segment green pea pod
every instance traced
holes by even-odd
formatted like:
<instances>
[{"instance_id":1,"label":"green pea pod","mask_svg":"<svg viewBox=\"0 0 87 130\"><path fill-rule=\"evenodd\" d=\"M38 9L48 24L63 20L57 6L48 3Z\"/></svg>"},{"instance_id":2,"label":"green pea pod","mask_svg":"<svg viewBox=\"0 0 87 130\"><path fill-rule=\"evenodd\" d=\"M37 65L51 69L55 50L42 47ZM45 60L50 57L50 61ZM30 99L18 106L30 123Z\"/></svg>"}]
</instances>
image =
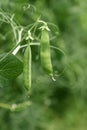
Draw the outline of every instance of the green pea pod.
<instances>
[{"instance_id":1,"label":"green pea pod","mask_svg":"<svg viewBox=\"0 0 87 130\"><path fill-rule=\"evenodd\" d=\"M30 43L28 43L28 45L25 51L24 56L24 70L23 68L24 81L25 88L29 91L31 87L31 50Z\"/></svg>"},{"instance_id":2,"label":"green pea pod","mask_svg":"<svg viewBox=\"0 0 87 130\"><path fill-rule=\"evenodd\" d=\"M53 77L53 72L51 60L50 48L49 39L49 35L47 30L45 29L43 30L42 31L40 45L40 54L41 64L43 68L47 73L49 75Z\"/></svg>"}]
</instances>

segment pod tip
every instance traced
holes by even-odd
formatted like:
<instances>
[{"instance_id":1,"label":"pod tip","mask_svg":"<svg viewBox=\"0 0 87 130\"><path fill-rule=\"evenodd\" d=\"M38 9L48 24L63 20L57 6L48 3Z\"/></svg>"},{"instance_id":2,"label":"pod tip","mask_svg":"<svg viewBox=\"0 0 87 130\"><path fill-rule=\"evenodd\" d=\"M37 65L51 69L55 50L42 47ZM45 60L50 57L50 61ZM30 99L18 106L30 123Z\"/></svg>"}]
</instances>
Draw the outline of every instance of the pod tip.
<instances>
[{"instance_id":1,"label":"pod tip","mask_svg":"<svg viewBox=\"0 0 87 130\"><path fill-rule=\"evenodd\" d=\"M57 80L52 76L52 80L55 81Z\"/></svg>"}]
</instances>

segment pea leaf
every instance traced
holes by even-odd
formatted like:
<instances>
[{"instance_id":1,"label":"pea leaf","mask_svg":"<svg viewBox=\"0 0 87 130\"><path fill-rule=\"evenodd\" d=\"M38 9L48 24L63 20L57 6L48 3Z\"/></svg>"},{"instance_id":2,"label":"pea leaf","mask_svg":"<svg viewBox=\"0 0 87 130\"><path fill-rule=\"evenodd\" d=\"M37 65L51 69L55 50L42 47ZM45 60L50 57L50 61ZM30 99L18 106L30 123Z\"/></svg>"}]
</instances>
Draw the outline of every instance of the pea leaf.
<instances>
[{"instance_id":1,"label":"pea leaf","mask_svg":"<svg viewBox=\"0 0 87 130\"><path fill-rule=\"evenodd\" d=\"M0 75L8 79L14 79L22 73L23 68L23 64L17 57L12 54L7 55L3 60L0 60Z\"/></svg>"}]
</instances>

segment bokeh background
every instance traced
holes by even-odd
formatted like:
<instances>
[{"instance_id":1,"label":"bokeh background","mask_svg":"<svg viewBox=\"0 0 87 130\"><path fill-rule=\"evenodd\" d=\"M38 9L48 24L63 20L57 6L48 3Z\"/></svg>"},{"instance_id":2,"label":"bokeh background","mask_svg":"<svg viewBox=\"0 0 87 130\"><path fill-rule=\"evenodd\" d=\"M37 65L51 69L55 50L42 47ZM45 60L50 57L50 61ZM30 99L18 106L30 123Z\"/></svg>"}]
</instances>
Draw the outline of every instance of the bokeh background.
<instances>
[{"instance_id":1,"label":"bokeh background","mask_svg":"<svg viewBox=\"0 0 87 130\"><path fill-rule=\"evenodd\" d=\"M45 21L49 23L53 23L57 26L59 31L59 35L57 35L55 39L51 40L51 44L58 47L64 51L65 55L59 51L60 52L52 50L52 57L53 67L56 74L56 82L52 81L50 77L45 74L41 68L39 60L37 58L38 52L37 54L38 47L32 47L33 52L32 75L32 81L31 96L29 99L27 98L23 83L23 78L22 74L16 79L10 81L0 76L0 102L11 104L14 103L19 103L28 100L32 101L32 105L21 111L17 112L12 112L9 110L0 107L0 130L86 130L87 128L87 1L85 0L4 0L0 0L0 8L4 10L4 11L8 13L15 14L15 19L18 24L24 26L31 24L36 21L39 16ZM4 52L9 52L14 45L13 40L12 30L10 28L7 24L0 21L0 55ZM32 7L28 9L28 4L32 4ZM55 30L53 33L55 37Z\"/></svg>"}]
</instances>

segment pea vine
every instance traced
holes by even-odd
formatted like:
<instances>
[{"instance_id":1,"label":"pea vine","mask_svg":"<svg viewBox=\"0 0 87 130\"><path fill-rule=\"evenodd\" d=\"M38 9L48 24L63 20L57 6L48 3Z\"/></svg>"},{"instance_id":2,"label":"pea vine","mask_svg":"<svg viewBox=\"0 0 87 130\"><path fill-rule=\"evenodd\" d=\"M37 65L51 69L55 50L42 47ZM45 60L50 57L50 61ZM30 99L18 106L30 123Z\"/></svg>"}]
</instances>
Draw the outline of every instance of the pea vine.
<instances>
[{"instance_id":1,"label":"pea vine","mask_svg":"<svg viewBox=\"0 0 87 130\"><path fill-rule=\"evenodd\" d=\"M59 32L57 26L52 23L48 23L43 20L39 17L34 23L26 26L24 26L17 24L15 18L14 14L10 14L5 12L1 9L0 10L0 22L4 23L9 24L13 33L14 41L15 43L13 48L7 53L4 54L6 55L1 56L0 61L0 75L10 80L13 79L17 78L22 72L24 76L24 85L28 92L28 95L30 95L30 89L32 85L32 64L32 59L31 46L39 46L40 50L41 51L37 53L41 55L40 56L41 65L44 71L45 72L55 81L56 79L54 78L55 76L52 65L50 48L51 49L53 49L59 51L65 55L64 51L59 48L55 46L50 44L50 40L51 42L54 38L55 39ZM6 104L0 103L0 107L2 107L8 109L12 111L20 110L21 108L25 108L31 104L30 102L23 102L25 103L15 104L10 105ZM21 50L25 51L24 52L23 60L21 61L17 56L16 58L17 53ZM52 32L51 27L53 27L55 31L55 35L52 35ZM51 33L51 37L50 39L50 35Z\"/></svg>"}]
</instances>

